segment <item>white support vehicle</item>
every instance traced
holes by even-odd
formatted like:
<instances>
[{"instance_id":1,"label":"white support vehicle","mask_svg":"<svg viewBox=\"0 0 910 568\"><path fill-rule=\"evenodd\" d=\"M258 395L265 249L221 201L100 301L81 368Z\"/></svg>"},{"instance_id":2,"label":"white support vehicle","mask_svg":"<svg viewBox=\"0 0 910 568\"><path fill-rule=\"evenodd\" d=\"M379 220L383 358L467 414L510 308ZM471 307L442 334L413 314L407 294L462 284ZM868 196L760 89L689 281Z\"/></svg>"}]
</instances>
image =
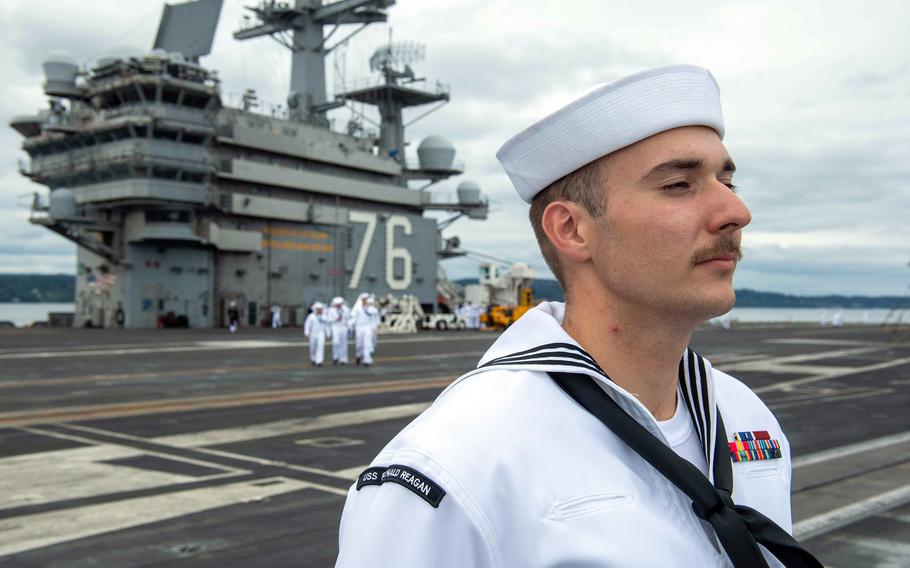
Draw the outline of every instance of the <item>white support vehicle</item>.
<instances>
[{"instance_id":1,"label":"white support vehicle","mask_svg":"<svg viewBox=\"0 0 910 568\"><path fill-rule=\"evenodd\" d=\"M467 323L464 317L449 313L447 314L425 314L422 320L422 328L426 330L437 330L441 331L450 330L463 330L467 328Z\"/></svg>"}]
</instances>

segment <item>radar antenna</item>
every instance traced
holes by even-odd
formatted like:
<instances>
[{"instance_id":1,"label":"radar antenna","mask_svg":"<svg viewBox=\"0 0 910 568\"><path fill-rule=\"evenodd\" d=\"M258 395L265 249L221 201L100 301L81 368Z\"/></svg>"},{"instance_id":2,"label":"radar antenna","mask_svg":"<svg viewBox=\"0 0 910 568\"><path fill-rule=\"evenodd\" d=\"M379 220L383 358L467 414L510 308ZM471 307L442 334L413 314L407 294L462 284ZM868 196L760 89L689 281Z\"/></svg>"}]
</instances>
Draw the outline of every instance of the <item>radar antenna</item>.
<instances>
[{"instance_id":1,"label":"radar antenna","mask_svg":"<svg viewBox=\"0 0 910 568\"><path fill-rule=\"evenodd\" d=\"M449 100L448 86L438 83L434 86L419 88L412 83L425 81L425 78L417 77L410 64L424 60L425 46L416 42L394 42L390 41L387 45L377 48L369 59L369 65L371 70L382 74L383 78L379 82L335 94L339 99L359 102L377 106L381 120L378 144L380 154L389 156L405 165L405 145L403 109L433 103L441 103L430 111L411 121L411 123L436 110Z\"/></svg>"},{"instance_id":2,"label":"radar antenna","mask_svg":"<svg viewBox=\"0 0 910 568\"><path fill-rule=\"evenodd\" d=\"M413 82L418 80L409 64L420 62L424 60L425 52L425 46L416 42L391 42L387 45L376 49L369 60L370 69L375 72L382 72L386 77L387 83L391 79L409 79L405 82Z\"/></svg>"}]
</instances>

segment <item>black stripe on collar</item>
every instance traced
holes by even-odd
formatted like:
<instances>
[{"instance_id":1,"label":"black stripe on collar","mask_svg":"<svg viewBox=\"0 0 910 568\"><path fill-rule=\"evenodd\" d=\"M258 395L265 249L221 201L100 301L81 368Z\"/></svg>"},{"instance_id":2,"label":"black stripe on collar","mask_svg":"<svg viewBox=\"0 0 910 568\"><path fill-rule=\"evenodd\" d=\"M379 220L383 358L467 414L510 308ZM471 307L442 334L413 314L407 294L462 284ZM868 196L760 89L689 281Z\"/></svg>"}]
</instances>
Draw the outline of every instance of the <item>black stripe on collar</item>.
<instances>
[{"instance_id":1,"label":"black stripe on collar","mask_svg":"<svg viewBox=\"0 0 910 568\"><path fill-rule=\"evenodd\" d=\"M678 379L686 406L690 413L691 418L702 445L709 464L714 449L709 447L712 428L711 417L708 395L707 373L703 358L691 349L687 349L685 354L680 362Z\"/></svg>"},{"instance_id":2,"label":"black stripe on collar","mask_svg":"<svg viewBox=\"0 0 910 568\"><path fill-rule=\"evenodd\" d=\"M573 352L577 354L582 358L599 369L599 366L591 355L581 348L573 344L556 342L556 343L543 344L525 350L498 357L485 364L497 363L503 360L534 353L554 351L558 354L564 354L568 352ZM559 349L567 350L565 351L555 351Z\"/></svg>"},{"instance_id":3,"label":"black stripe on collar","mask_svg":"<svg viewBox=\"0 0 910 568\"><path fill-rule=\"evenodd\" d=\"M501 362L491 361L480 366L479 368L485 368L493 366L509 366L518 365L522 366L537 365L550 367L563 366L582 368L592 371L610 381L608 376L602 372L599 368L592 365L583 360L572 360L572 358L561 359L554 357L540 357L531 355L518 359Z\"/></svg>"}]
</instances>

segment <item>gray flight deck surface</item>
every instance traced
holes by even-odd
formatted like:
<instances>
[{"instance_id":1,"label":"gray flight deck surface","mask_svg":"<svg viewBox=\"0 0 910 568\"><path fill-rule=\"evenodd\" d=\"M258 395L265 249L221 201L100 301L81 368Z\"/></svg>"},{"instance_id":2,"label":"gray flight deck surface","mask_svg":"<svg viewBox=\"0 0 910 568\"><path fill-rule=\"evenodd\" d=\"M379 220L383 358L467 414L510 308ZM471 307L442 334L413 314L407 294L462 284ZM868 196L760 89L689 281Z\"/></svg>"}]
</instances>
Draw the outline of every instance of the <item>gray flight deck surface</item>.
<instances>
[{"instance_id":1,"label":"gray flight deck surface","mask_svg":"<svg viewBox=\"0 0 910 568\"><path fill-rule=\"evenodd\" d=\"M337 528L346 490L362 467L453 378L471 368L496 335L488 333L460 332L381 337L375 367L309 367L299 327L280 330L244 329L232 336L224 330L0 330L0 566L30 567L151 566L331 566L337 551ZM910 566L910 333L871 327L836 328L753 326L729 331L705 327L696 334L694 347L756 390L778 416L791 441L794 458L794 529L827 565L837 567Z\"/></svg>"}]
</instances>

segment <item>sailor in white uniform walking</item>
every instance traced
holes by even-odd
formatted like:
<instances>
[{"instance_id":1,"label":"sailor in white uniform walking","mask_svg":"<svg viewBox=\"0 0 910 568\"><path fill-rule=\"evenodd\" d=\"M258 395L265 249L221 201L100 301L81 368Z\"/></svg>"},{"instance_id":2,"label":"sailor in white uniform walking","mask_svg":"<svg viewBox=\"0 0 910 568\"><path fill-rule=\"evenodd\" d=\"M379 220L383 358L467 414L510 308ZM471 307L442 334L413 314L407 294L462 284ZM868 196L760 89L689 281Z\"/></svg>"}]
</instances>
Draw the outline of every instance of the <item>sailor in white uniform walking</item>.
<instances>
[{"instance_id":1,"label":"sailor in white uniform walking","mask_svg":"<svg viewBox=\"0 0 910 568\"><path fill-rule=\"evenodd\" d=\"M357 358L357 364L362 364L366 366L371 366L373 362L373 354L376 343L377 332L381 319L379 311L375 306L372 297L368 296L360 301L353 309L350 316L355 335L355 346Z\"/></svg>"},{"instance_id":2,"label":"sailor in white uniform walking","mask_svg":"<svg viewBox=\"0 0 910 568\"><path fill-rule=\"evenodd\" d=\"M329 325L325 318L324 309L324 304L317 302L312 305L312 311L305 320L304 325L304 333L309 343L309 355L311 364L315 366L322 366L324 359L326 338L329 333Z\"/></svg>"},{"instance_id":3,"label":"sailor in white uniform walking","mask_svg":"<svg viewBox=\"0 0 910 568\"><path fill-rule=\"evenodd\" d=\"M378 454L349 491L341 522L337 567L388 566L403 568L616 566L629 567L821 567L791 536L790 447L776 419L755 394L687 346L698 324L730 311L735 301L731 278L740 256L741 232L752 218L733 187L734 164L722 141L724 128L717 83L707 70L686 64L650 70L593 89L508 140L497 155L521 198L530 204L530 220L544 257L565 291L566 303L544 303L526 314L502 334L473 370L457 380Z\"/></svg>"},{"instance_id":4,"label":"sailor in white uniform walking","mask_svg":"<svg viewBox=\"0 0 910 568\"><path fill-rule=\"evenodd\" d=\"M278 329L282 327L281 314L281 308L278 304L274 304L271 308L271 312L272 316L271 323L273 329Z\"/></svg>"},{"instance_id":5,"label":"sailor in white uniform walking","mask_svg":"<svg viewBox=\"0 0 910 568\"><path fill-rule=\"evenodd\" d=\"M332 351L332 359L334 365L346 365L348 362L348 323L350 312L344 302L341 296L333 298L326 317L331 329Z\"/></svg>"}]
</instances>

